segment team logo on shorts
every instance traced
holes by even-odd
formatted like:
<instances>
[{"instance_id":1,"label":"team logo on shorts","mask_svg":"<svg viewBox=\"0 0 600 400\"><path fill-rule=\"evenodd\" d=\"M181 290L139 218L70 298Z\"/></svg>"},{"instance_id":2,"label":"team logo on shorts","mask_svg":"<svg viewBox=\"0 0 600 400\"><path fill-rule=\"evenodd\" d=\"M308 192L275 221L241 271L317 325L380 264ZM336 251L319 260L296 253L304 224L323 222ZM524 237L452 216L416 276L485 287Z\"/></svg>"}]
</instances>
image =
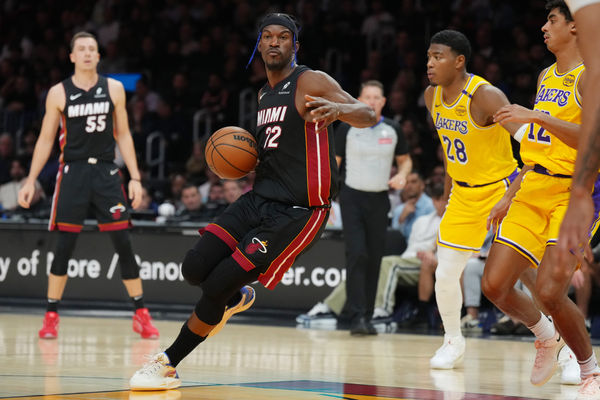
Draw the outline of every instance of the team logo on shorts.
<instances>
[{"instance_id":1,"label":"team logo on shorts","mask_svg":"<svg viewBox=\"0 0 600 400\"><path fill-rule=\"evenodd\" d=\"M126 208L120 203L117 204L109 209L110 213L111 213L114 220L119 220L121 217L122 212L126 211Z\"/></svg>"},{"instance_id":2,"label":"team logo on shorts","mask_svg":"<svg viewBox=\"0 0 600 400\"><path fill-rule=\"evenodd\" d=\"M251 243L247 245L245 250L247 254L252 254L256 253L257 250L263 254L267 253L267 248L268 242L266 241L262 241L256 237L252 237L252 243Z\"/></svg>"}]
</instances>

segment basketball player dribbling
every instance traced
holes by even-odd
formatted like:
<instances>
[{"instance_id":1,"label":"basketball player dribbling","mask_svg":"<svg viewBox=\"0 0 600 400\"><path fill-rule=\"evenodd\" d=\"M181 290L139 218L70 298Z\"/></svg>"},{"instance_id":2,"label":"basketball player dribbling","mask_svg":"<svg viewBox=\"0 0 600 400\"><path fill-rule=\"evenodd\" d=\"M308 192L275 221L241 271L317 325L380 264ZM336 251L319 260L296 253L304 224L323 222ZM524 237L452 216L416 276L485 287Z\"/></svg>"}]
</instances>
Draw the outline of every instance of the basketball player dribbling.
<instances>
[{"instance_id":1,"label":"basketball player dribbling","mask_svg":"<svg viewBox=\"0 0 600 400\"><path fill-rule=\"evenodd\" d=\"M342 90L338 83L327 74L296 64L296 53L299 47L298 28L294 18L286 14L268 14L261 22L256 46L265 64L268 82L258 93L259 101L256 137L259 149L259 161L254 188L234 202L215 222L207 226L200 240L186 255L182 265L182 274L188 282L202 288L202 295L191 315L170 347L155 356L129 379L131 390L158 390L178 387L181 383L175 369L182 359L209 336L216 334L233 314L246 310L254 303L254 290L248 284L257 280L267 288L273 289L296 258L310 247L320 236L326 224L331 199L336 193L337 170L333 142L333 132L327 127L337 119L358 127L372 126L377 122L374 111Z\"/></svg>"},{"instance_id":2,"label":"basketball player dribbling","mask_svg":"<svg viewBox=\"0 0 600 400\"><path fill-rule=\"evenodd\" d=\"M130 221L118 166L113 163L115 156L115 142L118 146L131 176L128 189L133 208L138 207L142 199L142 188L132 139L127 120L125 91L122 84L116 80L99 76L96 68L99 61L98 43L92 33L80 32L72 36L70 60L74 65L74 74L50 89L46 101L46 109L39 138L34 151L29 175L18 196L20 205L25 208L29 207L34 191L34 183L49 156L53 146L59 124L61 128L59 141L62 152L49 225L50 230L59 230L57 248L48 279L47 310L39 336L43 339L57 338L59 321L58 304L63 294L67 280L68 262L74 250L77 238L90 207L95 210L100 231L108 232L118 254L122 280L136 309L133 319L133 329L145 338L158 338L159 332L152 324L148 309L144 307L142 285L139 275L139 267L134 256L128 231Z\"/></svg>"}]
</instances>

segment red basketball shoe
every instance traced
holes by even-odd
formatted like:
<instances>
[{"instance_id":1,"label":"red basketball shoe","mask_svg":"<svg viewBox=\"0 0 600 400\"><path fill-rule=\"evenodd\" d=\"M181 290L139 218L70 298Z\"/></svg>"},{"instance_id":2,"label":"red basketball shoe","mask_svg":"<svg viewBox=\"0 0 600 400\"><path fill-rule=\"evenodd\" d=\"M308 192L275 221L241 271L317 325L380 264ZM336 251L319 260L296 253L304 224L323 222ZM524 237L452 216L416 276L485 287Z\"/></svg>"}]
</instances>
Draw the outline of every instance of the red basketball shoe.
<instances>
[{"instance_id":1,"label":"red basketball shoe","mask_svg":"<svg viewBox=\"0 0 600 400\"><path fill-rule=\"evenodd\" d=\"M39 330L38 334L41 339L53 339L57 338L59 321L59 315L55 312L46 312L45 317L43 321L43 327Z\"/></svg>"},{"instance_id":2,"label":"red basketball shoe","mask_svg":"<svg viewBox=\"0 0 600 400\"><path fill-rule=\"evenodd\" d=\"M136 310L135 314L133 316L133 331L140 334L142 338L147 339L157 339L159 336L159 332L157 328L152 324L152 319L147 308L141 308Z\"/></svg>"}]
</instances>

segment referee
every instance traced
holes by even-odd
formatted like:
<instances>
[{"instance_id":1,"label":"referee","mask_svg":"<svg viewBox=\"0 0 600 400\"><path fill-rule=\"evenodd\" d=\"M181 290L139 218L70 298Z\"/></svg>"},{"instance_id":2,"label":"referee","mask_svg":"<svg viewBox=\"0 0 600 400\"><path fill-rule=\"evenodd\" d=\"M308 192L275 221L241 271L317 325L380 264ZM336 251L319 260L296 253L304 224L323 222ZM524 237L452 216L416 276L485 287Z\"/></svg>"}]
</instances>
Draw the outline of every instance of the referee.
<instances>
[{"instance_id":1,"label":"referee","mask_svg":"<svg viewBox=\"0 0 600 400\"><path fill-rule=\"evenodd\" d=\"M386 101L382 82L371 80L362 84L359 99L374 109L379 123L367 128L356 128L344 123L338 126L335 133L336 160L339 167L344 163L344 179L340 193L340 202L346 253L346 282L347 298L341 318L350 321L350 334L355 335L377 334L370 322L373 312L381 259L383 254L390 207L388 188L401 189L405 184L407 176L411 170L412 164L407 145L400 128L396 122L380 115ZM398 173L390 178L391 170L394 159L398 167Z\"/></svg>"}]
</instances>

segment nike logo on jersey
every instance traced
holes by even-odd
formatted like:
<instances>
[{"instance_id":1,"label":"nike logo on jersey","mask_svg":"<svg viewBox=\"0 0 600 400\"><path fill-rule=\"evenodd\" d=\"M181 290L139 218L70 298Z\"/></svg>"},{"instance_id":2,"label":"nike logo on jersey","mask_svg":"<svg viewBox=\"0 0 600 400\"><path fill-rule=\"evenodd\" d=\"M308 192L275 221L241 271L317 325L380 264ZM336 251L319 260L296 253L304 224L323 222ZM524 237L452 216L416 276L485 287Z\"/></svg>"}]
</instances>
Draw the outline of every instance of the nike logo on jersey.
<instances>
[{"instance_id":1,"label":"nike logo on jersey","mask_svg":"<svg viewBox=\"0 0 600 400\"><path fill-rule=\"evenodd\" d=\"M110 170L110 175L114 175L119 171L118 167L117 169Z\"/></svg>"},{"instance_id":2,"label":"nike logo on jersey","mask_svg":"<svg viewBox=\"0 0 600 400\"><path fill-rule=\"evenodd\" d=\"M81 96L82 96L82 93L77 93L79 94L70 95L70 99L71 101L75 100Z\"/></svg>"},{"instance_id":3,"label":"nike logo on jersey","mask_svg":"<svg viewBox=\"0 0 600 400\"><path fill-rule=\"evenodd\" d=\"M263 97L268 93L265 92L263 93L259 96L259 101L261 101Z\"/></svg>"}]
</instances>

